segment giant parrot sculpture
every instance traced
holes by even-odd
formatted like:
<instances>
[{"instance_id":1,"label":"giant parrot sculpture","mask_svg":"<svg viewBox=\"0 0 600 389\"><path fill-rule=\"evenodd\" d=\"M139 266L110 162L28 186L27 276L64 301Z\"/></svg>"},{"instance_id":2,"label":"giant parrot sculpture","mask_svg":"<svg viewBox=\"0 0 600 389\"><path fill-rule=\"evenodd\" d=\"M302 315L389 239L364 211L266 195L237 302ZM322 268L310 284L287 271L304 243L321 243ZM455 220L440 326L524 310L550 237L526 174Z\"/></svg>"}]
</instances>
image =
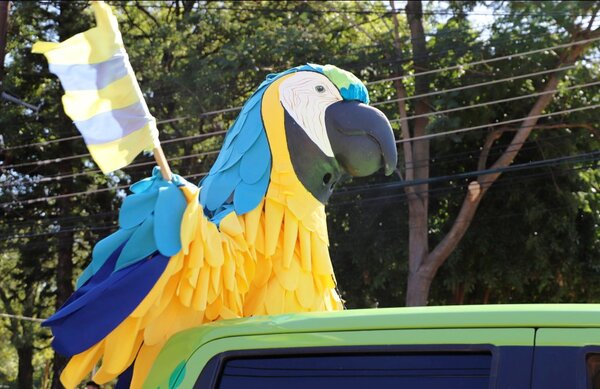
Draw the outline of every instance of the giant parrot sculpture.
<instances>
[{"instance_id":1,"label":"giant parrot sculpture","mask_svg":"<svg viewBox=\"0 0 600 389\"><path fill-rule=\"evenodd\" d=\"M139 389L163 344L176 332L216 320L258 315L343 309L329 256L325 206L336 184L343 175L367 176L382 168L388 176L396 167L397 153L391 126L383 113L370 106L367 88L352 74L333 66L308 64L268 76L244 105L238 117L225 136L224 143L215 163L198 187L175 174L170 182L163 179L157 167L151 177L134 184L120 211L119 230L95 245L91 262L79 278L76 292L44 325L50 327L54 335L53 346L57 352L71 358L60 379L67 388L74 388L101 361L93 379L100 383L108 382L128 370L127 381L118 384ZM97 19L113 17L108 6L95 4Z\"/></svg>"}]
</instances>

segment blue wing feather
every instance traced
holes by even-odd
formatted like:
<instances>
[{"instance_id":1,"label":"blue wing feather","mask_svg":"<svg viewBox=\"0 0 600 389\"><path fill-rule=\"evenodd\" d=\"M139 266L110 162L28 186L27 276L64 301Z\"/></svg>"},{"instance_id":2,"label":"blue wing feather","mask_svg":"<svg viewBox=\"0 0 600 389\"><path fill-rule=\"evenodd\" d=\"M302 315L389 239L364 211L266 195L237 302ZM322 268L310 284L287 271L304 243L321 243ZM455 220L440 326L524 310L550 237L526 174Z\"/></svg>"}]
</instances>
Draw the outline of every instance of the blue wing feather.
<instances>
[{"instance_id":1,"label":"blue wing feather","mask_svg":"<svg viewBox=\"0 0 600 389\"><path fill-rule=\"evenodd\" d=\"M271 160L268 161L268 166L263 175L256 183L250 184L242 182L238 185L235 192L233 201L236 214L244 214L256 208L265 195L261 190L262 187L267 188L270 178L270 172Z\"/></svg>"},{"instance_id":2,"label":"blue wing feather","mask_svg":"<svg viewBox=\"0 0 600 389\"><path fill-rule=\"evenodd\" d=\"M213 195L208 197L205 206L209 211L215 211L225 204L241 179L239 171L240 162L238 162L228 169L223 171L220 171L212 177L206 178L213 178L210 183L210 186L205 189L212 191Z\"/></svg>"},{"instance_id":3,"label":"blue wing feather","mask_svg":"<svg viewBox=\"0 0 600 389\"><path fill-rule=\"evenodd\" d=\"M131 189L133 193L124 200L119 218L121 227L118 231L98 243L94 249L92 261L84 271L77 282L78 289L95 275L104 264L109 256L122 244L127 241L120 253L115 271L131 264L137 263L157 251L168 257L179 251L181 247L179 232L184 211L187 203L178 186L185 185L186 181L176 174L170 183L161 178L160 169L154 168L152 176L132 185ZM159 231L155 233L155 222L157 213L159 217ZM167 192L167 197L161 200L159 194L162 190Z\"/></svg>"},{"instance_id":4,"label":"blue wing feather","mask_svg":"<svg viewBox=\"0 0 600 389\"><path fill-rule=\"evenodd\" d=\"M74 293L58 312L42 324L51 327L54 338L52 345L59 354L70 356L80 353L92 346L105 337L135 309L152 288L165 269L169 258L159 254L146 261L140 261L118 271L113 270L120 250L117 250L104 265L102 269L84 285ZM86 327L82 330L82 325Z\"/></svg>"},{"instance_id":5,"label":"blue wing feather","mask_svg":"<svg viewBox=\"0 0 600 389\"><path fill-rule=\"evenodd\" d=\"M92 252L92 260L77 280L77 288L79 288L101 268L113 252L130 238L134 231L133 229L127 230L120 229L116 232L103 239L96 244Z\"/></svg>"},{"instance_id":6,"label":"blue wing feather","mask_svg":"<svg viewBox=\"0 0 600 389\"><path fill-rule=\"evenodd\" d=\"M270 153L265 154L265 150L269 150L269 145L267 139L266 134L262 133L245 154L242 158L240 168L241 177L244 183L249 184L254 184L258 182L270 166Z\"/></svg>"},{"instance_id":7,"label":"blue wing feather","mask_svg":"<svg viewBox=\"0 0 600 389\"><path fill-rule=\"evenodd\" d=\"M130 229L142 224L147 217L153 213L157 197L157 191L148 191L139 193L138 194L126 197L122 204L119 216L119 224L122 229Z\"/></svg>"},{"instance_id":8,"label":"blue wing feather","mask_svg":"<svg viewBox=\"0 0 600 389\"><path fill-rule=\"evenodd\" d=\"M239 152L232 147L232 149L228 160L224 163L222 165L218 170L216 168L215 173L220 172L224 172L240 161L244 154Z\"/></svg>"},{"instance_id":9,"label":"blue wing feather","mask_svg":"<svg viewBox=\"0 0 600 389\"><path fill-rule=\"evenodd\" d=\"M167 186L159 189L155 210L154 234L154 238L157 243L157 248L159 252L166 256L172 256L178 253L181 249L180 228L172 228L175 226L179 226L186 208L187 204L185 197L180 189L175 186Z\"/></svg>"},{"instance_id":10,"label":"blue wing feather","mask_svg":"<svg viewBox=\"0 0 600 389\"><path fill-rule=\"evenodd\" d=\"M157 251L157 245L154 236L154 217L153 215L149 217L139 226L125 245L117 261L115 270L118 270L131 264L141 259L147 258L148 256Z\"/></svg>"},{"instance_id":11,"label":"blue wing feather","mask_svg":"<svg viewBox=\"0 0 600 389\"><path fill-rule=\"evenodd\" d=\"M211 221L217 224L228 213L234 211L240 215L250 211L256 207L264 196L268 188L271 163L271 155L261 114L263 95L270 84L281 77L299 71L313 71L322 73L322 69L309 65L303 65L281 73L268 75L244 106L239 116L227 133L222 149L208 175L201 182L202 187L200 197L200 202ZM238 169L232 170L234 166L240 165ZM234 177L236 171L240 176ZM227 185L222 182L229 181ZM233 204L229 203L232 198Z\"/></svg>"}]
</instances>

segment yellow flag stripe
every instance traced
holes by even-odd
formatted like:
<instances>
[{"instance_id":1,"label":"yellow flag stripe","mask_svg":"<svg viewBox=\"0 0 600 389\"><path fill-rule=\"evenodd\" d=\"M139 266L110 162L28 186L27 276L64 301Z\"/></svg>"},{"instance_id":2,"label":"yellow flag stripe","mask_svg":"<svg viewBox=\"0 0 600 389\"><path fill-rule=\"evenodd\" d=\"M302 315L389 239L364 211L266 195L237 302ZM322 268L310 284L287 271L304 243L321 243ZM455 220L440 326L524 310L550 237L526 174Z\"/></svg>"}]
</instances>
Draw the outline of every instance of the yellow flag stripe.
<instances>
[{"instance_id":1,"label":"yellow flag stripe","mask_svg":"<svg viewBox=\"0 0 600 389\"><path fill-rule=\"evenodd\" d=\"M33 45L32 52L46 55L49 63L56 64L93 64L102 62L107 60L124 47L121 35L119 31L116 18L112 13L110 6L102 2L93 2L92 4L98 26L82 33L76 35L60 43L44 42L38 42Z\"/></svg>"},{"instance_id":2,"label":"yellow flag stripe","mask_svg":"<svg viewBox=\"0 0 600 389\"><path fill-rule=\"evenodd\" d=\"M152 150L154 146L153 139L153 131L156 131L156 127L155 122L151 122L142 128L116 141L94 145L87 145L92 157L104 173L111 172L129 164L140 152Z\"/></svg>"},{"instance_id":3,"label":"yellow flag stripe","mask_svg":"<svg viewBox=\"0 0 600 389\"><path fill-rule=\"evenodd\" d=\"M62 99L63 105L66 113L73 121L81 121L86 120L98 114L129 106L139 101L139 97L135 87L137 81L129 74L104 88L99 90L88 90L66 91Z\"/></svg>"}]
</instances>

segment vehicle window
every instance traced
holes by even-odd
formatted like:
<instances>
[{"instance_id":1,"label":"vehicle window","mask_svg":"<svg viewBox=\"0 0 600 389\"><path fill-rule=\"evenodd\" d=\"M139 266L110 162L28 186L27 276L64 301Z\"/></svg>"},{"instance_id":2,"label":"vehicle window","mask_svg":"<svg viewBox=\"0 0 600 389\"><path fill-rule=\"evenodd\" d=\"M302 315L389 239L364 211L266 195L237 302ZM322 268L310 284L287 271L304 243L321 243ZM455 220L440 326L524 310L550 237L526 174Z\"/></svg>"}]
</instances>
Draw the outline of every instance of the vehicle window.
<instances>
[{"instance_id":1,"label":"vehicle window","mask_svg":"<svg viewBox=\"0 0 600 389\"><path fill-rule=\"evenodd\" d=\"M587 387L590 389L600 389L600 354L588 354L586 358L587 370L588 382Z\"/></svg>"},{"instance_id":2,"label":"vehicle window","mask_svg":"<svg viewBox=\"0 0 600 389\"><path fill-rule=\"evenodd\" d=\"M470 389L489 388L491 353L464 353L412 353L390 354L315 355L241 358L226 360L218 388L223 389L255 389L277 389L364 388L371 389L400 388L439 389L443 388Z\"/></svg>"}]
</instances>

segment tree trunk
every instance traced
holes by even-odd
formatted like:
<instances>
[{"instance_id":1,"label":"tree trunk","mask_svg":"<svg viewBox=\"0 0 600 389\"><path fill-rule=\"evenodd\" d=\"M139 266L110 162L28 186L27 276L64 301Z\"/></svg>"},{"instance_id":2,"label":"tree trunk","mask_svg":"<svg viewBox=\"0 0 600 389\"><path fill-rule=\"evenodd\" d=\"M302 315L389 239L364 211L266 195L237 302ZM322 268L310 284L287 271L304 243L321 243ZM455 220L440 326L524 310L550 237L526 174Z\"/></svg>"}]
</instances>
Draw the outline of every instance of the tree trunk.
<instances>
[{"instance_id":1,"label":"tree trunk","mask_svg":"<svg viewBox=\"0 0 600 389\"><path fill-rule=\"evenodd\" d=\"M459 244L469 227L484 195L501 174L501 172L479 176L471 185L477 190L467 192L460 210L451 228L435 248L430 252L428 238L428 186L424 184L406 187L409 215L409 270L406 300L406 306L427 305L431 283L440 267ZM538 117L552 100L556 92L541 94L529 112L528 117L521 122L510 144L502 155L493 163L492 168L503 168L509 166L517 155L537 123ZM427 53L422 18L422 1L407 1L406 14L410 26L414 68L418 73L427 70ZM427 180L429 176L429 141L414 141L403 143L406 180ZM411 137L406 108L403 98L407 95L401 80L397 80L396 87L399 100L400 121L403 139L407 139ZM559 62L557 68L573 64L581 55L589 43L567 48ZM600 36L600 27L592 31L590 22L586 31L574 29L573 40L586 39ZM412 137L426 135L428 122L426 117L414 119ZM415 94L421 95L429 92L429 82L426 76L421 75L415 79ZM550 76L544 88L544 93L555 90L565 72L556 72ZM400 56L400 41L397 17L394 6L394 1L389 1L392 9L395 35L394 42L396 53ZM414 115L423 115L432 111L428 102L422 98L415 101ZM479 167L486 166L488 152L497 138L488 138L481 152ZM489 299L489 292L484 299Z\"/></svg>"},{"instance_id":2,"label":"tree trunk","mask_svg":"<svg viewBox=\"0 0 600 389\"><path fill-rule=\"evenodd\" d=\"M73 232L64 232L57 235L55 241L57 251L56 278L56 297L55 306L58 310L74 291L73 278L73 249L74 239ZM75 22L80 19L82 10L87 5L76 2L62 1L59 4L60 11L57 30L60 40L64 40L79 32L80 26ZM53 360L51 389L58 389L63 387L59 379L68 359L55 353ZM62 216L77 216L77 204L68 198L63 198L57 201L57 212ZM64 175L79 171L72 160L62 162L58 169L60 175ZM63 114L60 118L60 126L65 128L72 127L72 122ZM67 194L78 185L74 182L71 186L67 185L60 188L61 194Z\"/></svg>"},{"instance_id":3,"label":"tree trunk","mask_svg":"<svg viewBox=\"0 0 600 389\"><path fill-rule=\"evenodd\" d=\"M28 389L33 388L33 365L32 361L33 355L33 346L31 342L25 342L22 346L17 348L18 359L19 361L18 367L18 371L17 384L19 389Z\"/></svg>"},{"instance_id":4,"label":"tree trunk","mask_svg":"<svg viewBox=\"0 0 600 389\"><path fill-rule=\"evenodd\" d=\"M0 1L0 87L4 76L4 62L8 28L9 1Z\"/></svg>"},{"instance_id":5,"label":"tree trunk","mask_svg":"<svg viewBox=\"0 0 600 389\"><path fill-rule=\"evenodd\" d=\"M56 296L56 301L55 305L57 310L70 296L74 290L72 281L73 275L73 264L72 260L73 254L73 233L69 232L62 235L58 240L58 254L56 270L56 283L57 287ZM52 389L62 389L63 387L59 379L62 372L69 359L56 353L54 353L53 361ZM68 209L68 204L61 204L61 209ZM68 202L68 199L63 199L62 202Z\"/></svg>"},{"instance_id":6,"label":"tree trunk","mask_svg":"<svg viewBox=\"0 0 600 389\"><path fill-rule=\"evenodd\" d=\"M407 288L406 305L409 306L422 306L427 305L431 283L433 279L431 272L422 270L414 272L409 272Z\"/></svg>"},{"instance_id":7,"label":"tree trunk","mask_svg":"<svg viewBox=\"0 0 600 389\"><path fill-rule=\"evenodd\" d=\"M406 300L407 306L426 305L428 296L428 291L434 274L428 274L422 267L426 260L429 251L428 236L428 183L414 186L409 186L405 189L408 199L409 221L409 271ZM429 140L421 140L414 142L405 142L403 146L406 180L426 180L429 176ZM421 1L408 1L406 7L406 12L410 28L413 51L413 63L416 71L426 69L426 45L424 31L422 23L422 6ZM400 110L402 134L404 139L426 135L429 120L426 116L413 120L412 133L407 118L405 103L401 100L398 104ZM420 76L415 81L415 93L419 95L429 92L429 80L427 76ZM418 98L415 103L415 115L430 114L431 108L426 98ZM393 1L389 1L393 11L395 38L395 47L397 55L401 56L398 22ZM397 80L395 84L399 99L406 97L406 91L401 81Z\"/></svg>"}]
</instances>

